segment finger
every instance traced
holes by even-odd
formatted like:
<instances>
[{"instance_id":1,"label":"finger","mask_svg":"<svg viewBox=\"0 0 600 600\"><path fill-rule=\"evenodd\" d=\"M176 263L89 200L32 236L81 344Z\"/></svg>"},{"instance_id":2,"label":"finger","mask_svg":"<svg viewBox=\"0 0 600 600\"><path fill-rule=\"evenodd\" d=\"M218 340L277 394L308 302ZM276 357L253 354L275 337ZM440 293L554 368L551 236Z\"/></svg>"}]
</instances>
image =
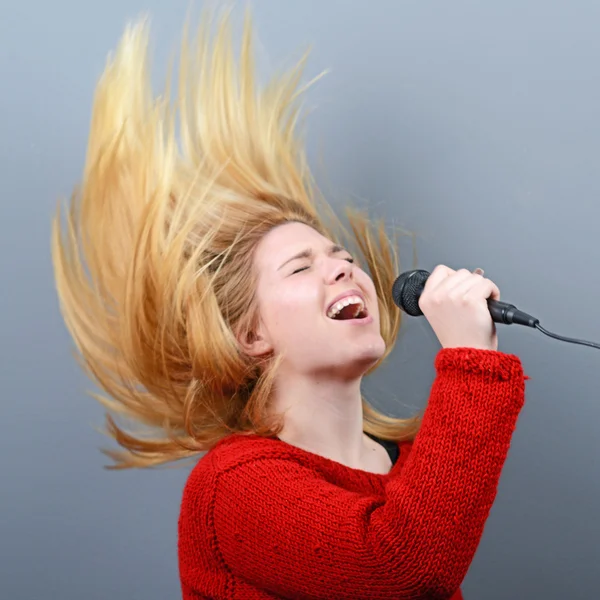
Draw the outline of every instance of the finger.
<instances>
[{"instance_id":1,"label":"finger","mask_svg":"<svg viewBox=\"0 0 600 600\"><path fill-rule=\"evenodd\" d=\"M500 291L497 285L489 279L485 278L481 278L475 285L465 292L465 297L473 297L497 300L500 300Z\"/></svg>"},{"instance_id":2,"label":"finger","mask_svg":"<svg viewBox=\"0 0 600 600\"><path fill-rule=\"evenodd\" d=\"M436 289L440 284L442 282L456 272L445 265L438 265L431 273L427 279L425 286L425 290L430 291Z\"/></svg>"},{"instance_id":3,"label":"finger","mask_svg":"<svg viewBox=\"0 0 600 600\"><path fill-rule=\"evenodd\" d=\"M492 287L491 292L488 298L498 301L500 300L501 294L500 290L497 285L492 282L491 281Z\"/></svg>"},{"instance_id":4,"label":"finger","mask_svg":"<svg viewBox=\"0 0 600 600\"><path fill-rule=\"evenodd\" d=\"M463 273L460 273L460 277L457 275L454 282L448 290L448 294L454 297L463 297L474 287L480 283L483 279L482 275L475 274L465 270Z\"/></svg>"},{"instance_id":5,"label":"finger","mask_svg":"<svg viewBox=\"0 0 600 600\"><path fill-rule=\"evenodd\" d=\"M451 293L457 287L461 285L474 275L466 269L460 269L452 273L438 284L435 288L435 293L444 296Z\"/></svg>"},{"instance_id":6,"label":"finger","mask_svg":"<svg viewBox=\"0 0 600 600\"><path fill-rule=\"evenodd\" d=\"M443 289L448 293L454 292L457 288L462 288L465 286L469 287L469 281L473 281L475 277L471 272L466 269L460 269L451 276L447 278L443 283ZM438 289L442 290L442 284ZM474 285L472 282L470 285Z\"/></svg>"}]
</instances>

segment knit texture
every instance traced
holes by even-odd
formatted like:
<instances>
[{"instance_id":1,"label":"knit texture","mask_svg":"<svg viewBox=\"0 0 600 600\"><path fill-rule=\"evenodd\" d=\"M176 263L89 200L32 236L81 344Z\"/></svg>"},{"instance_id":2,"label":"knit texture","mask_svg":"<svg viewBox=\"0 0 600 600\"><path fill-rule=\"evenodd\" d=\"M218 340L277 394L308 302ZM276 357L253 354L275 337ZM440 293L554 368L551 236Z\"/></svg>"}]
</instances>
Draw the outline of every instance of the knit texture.
<instances>
[{"instance_id":1,"label":"knit texture","mask_svg":"<svg viewBox=\"0 0 600 600\"><path fill-rule=\"evenodd\" d=\"M183 495L179 524L179 567L184 600L204 598L257 600L278 598L375 600L380 599L411 600L462 599L460 587L479 544L523 403L526 377L518 357L492 351L468 349L442 349L435 360L436 375L420 431L413 443L400 444L400 457L388 474L380 475L350 468L278 440L233 434L219 443L201 459L189 476Z\"/></svg>"}]
</instances>

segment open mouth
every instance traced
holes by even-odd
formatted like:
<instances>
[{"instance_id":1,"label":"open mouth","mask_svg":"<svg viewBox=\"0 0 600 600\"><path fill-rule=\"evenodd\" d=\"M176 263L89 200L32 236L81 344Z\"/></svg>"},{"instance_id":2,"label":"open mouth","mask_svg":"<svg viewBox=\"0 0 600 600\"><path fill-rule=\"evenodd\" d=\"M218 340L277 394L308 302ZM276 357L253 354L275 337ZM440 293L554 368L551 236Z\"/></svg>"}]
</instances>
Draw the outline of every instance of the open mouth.
<instances>
[{"instance_id":1,"label":"open mouth","mask_svg":"<svg viewBox=\"0 0 600 600\"><path fill-rule=\"evenodd\" d=\"M346 320L363 319L368 317L368 312L363 300L358 296L348 296L331 305L327 312L327 317L328 317L334 320Z\"/></svg>"}]
</instances>

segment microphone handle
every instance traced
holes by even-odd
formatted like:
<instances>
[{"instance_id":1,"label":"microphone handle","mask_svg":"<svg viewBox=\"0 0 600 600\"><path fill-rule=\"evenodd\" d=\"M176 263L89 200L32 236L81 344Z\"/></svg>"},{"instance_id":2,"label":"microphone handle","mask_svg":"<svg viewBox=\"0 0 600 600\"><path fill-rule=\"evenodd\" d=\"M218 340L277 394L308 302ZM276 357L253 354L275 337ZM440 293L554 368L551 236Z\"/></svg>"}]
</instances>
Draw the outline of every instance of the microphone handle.
<instances>
[{"instance_id":1,"label":"microphone handle","mask_svg":"<svg viewBox=\"0 0 600 600\"><path fill-rule=\"evenodd\" d=\"M524 312L517 309L514 305L504 302L492 299L488 299L488 309L494 322L508 325L513 324L517 324L535 328L539 321L540 320Z\"/></svg>"},{"instance_id":2,"label":"microphone handle","mask_svg":"<svg viewBox=\"0 0 600 600\"><path fill-rule=\"evenodd\" d=\"M497 323L523 325L537 329L545 335L560 341L592 347L596 349L600 349L600 344L590 341L567 337L550 332L541 326L538 319L519 310L515 306L511 304L491 299L487 300L489 310L493 321Z\"/></svg>"},{"instance_id":3,"label":"microphone handle","mask_svg":"<svg viewBox=\"0 0 600 600\"><path fill-rule=\"evenodd\" d=\"M600 350L600 343L566 337L550 332L541 326L538 319L518 309L514 305L497 300L487 299L487 305L493 322L507 325L514 324L522 325L536 329L545 335L561 341L592 347ZM423 270L417 270L405 273L399 276L394 283L392 293L395 303L410 316L419 316L423 314L418 305L418 301L429 273ZM406 307L402 300L404 296L406 282L413 279L409 295L410 301Z\"/></svg>"}]
</instances>

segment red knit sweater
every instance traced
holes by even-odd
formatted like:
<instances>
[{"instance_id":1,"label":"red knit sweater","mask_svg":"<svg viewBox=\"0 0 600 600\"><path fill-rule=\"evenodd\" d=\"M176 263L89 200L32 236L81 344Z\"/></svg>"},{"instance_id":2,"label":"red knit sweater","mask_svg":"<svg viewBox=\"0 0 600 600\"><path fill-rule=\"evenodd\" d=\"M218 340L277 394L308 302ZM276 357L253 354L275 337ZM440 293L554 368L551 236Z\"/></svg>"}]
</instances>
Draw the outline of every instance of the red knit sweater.
<instances>
[{"instance_id":1,"label":"red knit sweater","mask_svg":"<svg viewBox=\"0 0 600 600\"><path fill-rule=\"evenodd\" d=\"M460 587L481 539L524 398L525 378L519 358L498 352L469 349L442 349L435 360L436 374L421 429L413 443L400 444L400 457L388 474L378 475L350 468L275 439L236 435L224 439L201 459L189 477L184 491L179 522L179 554L180 576L184 599L271 599L275 598L355 600L462 599Z\"/></svg>"}]
</instances>

